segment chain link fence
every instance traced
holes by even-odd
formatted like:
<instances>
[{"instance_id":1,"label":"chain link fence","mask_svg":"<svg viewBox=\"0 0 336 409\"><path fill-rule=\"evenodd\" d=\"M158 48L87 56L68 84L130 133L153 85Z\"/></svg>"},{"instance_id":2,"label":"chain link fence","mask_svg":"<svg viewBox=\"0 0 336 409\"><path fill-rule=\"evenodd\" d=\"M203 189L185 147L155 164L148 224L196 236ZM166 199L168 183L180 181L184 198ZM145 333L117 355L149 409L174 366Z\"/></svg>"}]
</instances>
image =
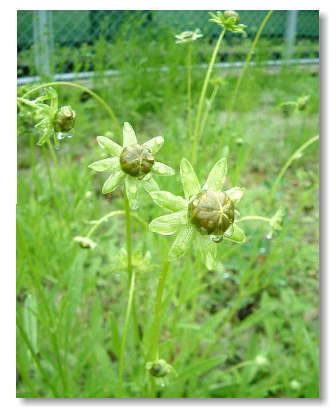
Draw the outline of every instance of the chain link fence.
<instances>
[{"instance_id":1,"label":"chain link fence","mask_svg":"<svg viewBox=\"0 0 336 409\"><path fill-rule=\"evenodd\" d=\"M67 74L69 79L75 73L84 75L97 70L96 62L104 60L99 68L105 70L113 69L118 70L116 54L118 49L113 45L125 46L125 41L131 41L133 35L143 39L144 52L148 46L153 47L153 41L159 43L163 37L174 39L173 35L179 32L199 28L209 43L218 35L219 27L208 22L209 16L207 10L155 10L123 11L103 10L57 11L51 10L41 11L31 11L18 11L17 17L18 23L18 82L22 83L36 80L35 76L51 76L55 74ZM276 10L272 15L262 34L262 39L268 52L267 59L280 60L284 58L317 59L319 54L319 11L298 11ZM250 10L248 11L239 11L242 23L247 25L247 39L242 40L236 35L227 35L228 52L233 59L226 55L228 61L242 61L250 44L267 12Z\"/></svg>"}]
</instances>

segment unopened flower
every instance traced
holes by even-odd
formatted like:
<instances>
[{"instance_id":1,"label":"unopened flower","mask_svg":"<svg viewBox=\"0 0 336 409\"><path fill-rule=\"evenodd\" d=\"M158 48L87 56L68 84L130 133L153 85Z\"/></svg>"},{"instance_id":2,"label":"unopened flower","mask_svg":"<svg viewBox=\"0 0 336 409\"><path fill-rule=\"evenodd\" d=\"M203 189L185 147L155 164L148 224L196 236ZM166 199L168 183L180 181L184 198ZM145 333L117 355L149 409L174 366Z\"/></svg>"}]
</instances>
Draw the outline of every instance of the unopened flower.
<instances>
[{"instance_id":1,"label":"unopened flower","mask_svg":"<svg viewBox=\"0 0 336 409\"><path fill-rule=\"evenodd\" d=\"M79 244L80 246L81 247L85 249L94 249L97 245L96 243L92 241L89 237L76 236L73 240Z\"/></svg>"},{"instance_id":2,"label":"unopened flower","mask_svg":"<svg viewBox=\"0 0 336 409\"><path fill-rule=\"evenodd\" d=\"M153 377L157 377L160 378L165 377L170 374L172 370L172 366L170 365L165 361L161 359L151 362L147 362L146 367L146 368Z\"/></svg>"},{"instance_id":3,"label":"unopened flower","mask_svg":"<svg viewBox=\"0 0 336 409\"><path fill-rule=\"evenodd\" d=\"M246 239L244 231L235 223L236 207L245 190L237 186L225 191L223 189L227 171L227 163L226 158L222 158L212 168L204 185L201 187L197 177L189 161L182 159L180 167L180 172L184 193L184 198L164 191L152 192L152 198L159 206L172 213L156 218L150 223L149 228L154 232L165 235L178 234L169 251L168 260L174 260L183 256L190 247L191 243L195 243L197 250L203 255L203 259L208 269L213 269L216 265L215 261L218 243L224 239L237 243L243 243Z\"/></svg>"},{"instance_id":4,"label":"unopened flower","mask_svg":"<svg viewBox=\"0 0 336 409\"><path fill-rule=\"evenodd\" d=\"M99 146L104 149L110 154L109 158L97 161L89 165L90 168L98 172L109 172L110 176L103 185L102 192L104 194L110 193L124 183L128 200L133 211L138 208L138 190L141 185L149 194L153 191L160 190L152 175L153 174L164 176L169 176L175 173L173 169L166 165L155 160L155 156L164 143L164 139L160 136L153 138L141 145L137 141L136 135L132 127L129 123L125 122L123 129L123 146L121 146L105 136L98 136L97 139Z\"/></svg>"},{"instance_id":5,"label":"unopened flower","mask_svg":"<svg viewBox=\"0 0 336 409\"><path fill-rule=\"evenodd\" d=\"M69 106L61 106L63 107L59 108L55 115L55 122L54 127L55 131L64 133L72 130L74 126L76 115L75 111Z\"/></svg>"},{"instance_id":6,"label":"unopened flower","mask_svg":"<svg viewBox=\"0 0 336 409\"><path fill-rule=\"evenodd\" d=\"M45 90L45 94L32 101L22 98L18 98L19 101L34 109L39 120L35 127L40 130L41 134L37 144L42 145L51 139L53 139L57 147L59 144L59 140L73 135L69 133L73 131L76 115L75 111L69 106L63 106L59 108L58 103L58 96L56 91L51 87L47 87ZM49 104L45 103L49 100Z\"/></svg>"},{"instance_id":7,"label":"unopened flower","mask_svg":"<svg viewBox=\"0 0 336 409\"><path fill-rule=\"evenodd\" d=\"M218 11L217 12L216 14L211 12L209 13L212 18L209 21L217 24L227 31L229 31L233 33L240 33L245 34L245 29L247 26L243 24L239 24L240 18L238 13L234 11L230 10L222 12Z\"/></svg>"},{"instance_id":8,"label":"unopened flower","mask_svg":"<svg viewBox=\"0 0 336 409\"><path fill-rule=\"evenodd\" d=\"M177 35L175 35L177 45L179 43L188 43L196 40L199 38L203 37L199 28L194 31L185 31Z\"/></svg>"}]
</instances>

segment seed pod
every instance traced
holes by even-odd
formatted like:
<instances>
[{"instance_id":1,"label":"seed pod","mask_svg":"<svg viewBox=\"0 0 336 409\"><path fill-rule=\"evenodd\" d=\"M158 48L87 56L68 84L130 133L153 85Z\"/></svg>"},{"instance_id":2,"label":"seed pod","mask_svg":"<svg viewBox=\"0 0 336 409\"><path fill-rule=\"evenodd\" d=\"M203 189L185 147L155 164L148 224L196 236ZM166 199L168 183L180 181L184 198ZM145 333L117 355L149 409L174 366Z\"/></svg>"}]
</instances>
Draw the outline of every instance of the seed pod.
<instances>
[{"instance_id":1,"label":"seed pod","mask_svg":"<svg viewBox=\"0 0 336 409\"><path fill-rule=\"evenodd\" d=\"M154 362L149 362L145 365L150 374L155 377L164 377L168 375L171 372L172 368L167 362L161 359Z\"/></svg>"},{"instance_id":2,"label":"seed pod","mask_svg":"<svg viewBox=\"0 0 336 409\"><path fill-rule=\"evenodd\" d=\"M217 192L210 190L204 190L194 197L190 203L188 209L188 214L190 222L196 227L201 234L208 235L213 235L220 236L224 234L227 229L231 226L234 221L234 203L225 192Z\"/></svg>"},{"instance_id":3,"label":"seed pod","mask_svg":"<svg viewBox=\"0 0 336 409\"><path fill-rule=\"evenodd\" d=\"M135 144L124 148L120 156L120 164L123 171L128 174L134 177L142 178L151 171L154 163L154 158L150 151L139 144Z\"/></svg>"},{"instance_id":4,"label":"seed pod","mask_svg":"<svg viewBox=\"0 0 336 409\"><path fill-rule=\"evenodd\" d=\"M239 14L235 11L232 10L228 10L223 13L225 18L230 18L235 19L234 22L236 24L238 24L240 20L240 18Z\"/></svg>"},{"instance_id":5,"label":"seed pod","mask_svg":"<svg viewBox=\"0 0 336 409\"><path fill-rule=\"evenodd\" d=\"M57 112L55 116L55 125L54 127L56 132L69 132L74 126L76 115L75 111L69 106L62 106Z\"/></svg>"}]
</instances>

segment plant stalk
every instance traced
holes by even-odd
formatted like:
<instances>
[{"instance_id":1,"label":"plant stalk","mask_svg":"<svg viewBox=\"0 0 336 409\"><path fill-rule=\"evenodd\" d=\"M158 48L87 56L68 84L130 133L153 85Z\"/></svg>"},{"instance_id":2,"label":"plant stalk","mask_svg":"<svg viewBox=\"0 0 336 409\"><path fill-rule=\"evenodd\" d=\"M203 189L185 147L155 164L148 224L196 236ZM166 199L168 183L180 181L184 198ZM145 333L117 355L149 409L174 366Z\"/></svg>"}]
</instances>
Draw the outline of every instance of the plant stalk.
<instances>
[{"instance_id":1,"label":"plant stalk","mask_svg":"<svg viewBox=\"0 0 336 409\"><path fill-rule=\"evenodd\" d=\"M227 116L226 123L229 123L232 115L233 110L235 106L239 90L246 72L251 59L259 41L261 35L266 25L270 18L273 13L273 10L270 10L266 15L259 28L254 39L250 49L247 55L242 69L240 73L236 84L234 89L232 98L229 107Z\"/></svg>"},{"instance_id":2,"label":"plant stalk","mask_svg":"<svg viewBox=\"0 0 336 409\"><path fill-rule=\"evenodd\" d=\"M101 104L110 117L114 125L115 125L116 131L120 132L121 128L120 124L115 114L109 105L97 94L88 88L82 85L77 83L67 82L59 82L51 82L42 84L26 92L23 97L24 98L35 92L40 89L51 86L67 86L76 88L81 90L89 94Z\"/></svg>"},{"instance_id":3,"label":"plant stalk","mask_svg":"<svg viewBox=\"0 0 336 409\"><path fill-rule=\"evenodd\" d=\"M192 43L189 43L188 47L187 60L187 84L188 104L188 135L190 142L192 139Z\"/></svg>"},{"instance_id":4,"label":"plant stalk","mask_svg":"<svg viewBox=\"0 0 336 409\"><path fill-rule=\"evenodd\" d=\"M219 49L222 40L225 34L226 29L223 29L218 39L214 49L203 84L197 110L196 116L196 120L194 132L194 138L192 148L192 156L191 160L193 165L196 165L197 161L198 150L198 146L200 141L200 133L202 113L205 100L206 93L208 88L209 82L213 69L214 65Z\"/></svg>"}]
</instances>

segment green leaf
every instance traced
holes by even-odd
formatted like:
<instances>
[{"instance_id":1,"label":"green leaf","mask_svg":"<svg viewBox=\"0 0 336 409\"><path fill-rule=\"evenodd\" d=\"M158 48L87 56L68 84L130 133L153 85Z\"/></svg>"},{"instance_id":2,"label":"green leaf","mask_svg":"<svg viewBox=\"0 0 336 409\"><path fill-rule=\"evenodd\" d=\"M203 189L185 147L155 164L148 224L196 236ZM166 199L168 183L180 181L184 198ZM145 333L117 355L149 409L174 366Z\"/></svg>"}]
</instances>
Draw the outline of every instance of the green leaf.
<instances>
[{"instance_id":1,"label":"green leaf","mask_svg":"<svg viewBox=\"0 0 336 409\"><path fill-rule=\"evenodd\" d=\"M216 264L216 259L218 244L212 241L209 236L203 236L199 235L198 238L197 242L199 251L202 257L203 262L206 266L208 270L213 270L216 268L217 262Z\"/></svg>"},{"instance_id":2,"label":"green leaf","mask_svg":"<svg viewBox=\"0 0 336 409\"><path fill-rule=\"evenodd\" d=\"M155 191L159 191L160 189L158 185L154 179L151 174L150 174L141 180L142 185L146 191L146 192L150 194Z\"/></svg>"},{"instance_id":3,"label":"green leaf","mask_svg":"<svg viewBox=\"0 0 336 409\"><path fill-rule=\"evenodd\" d=\"M246 190L245 188L238 187L234 187L224 192L229 196L230 199L236 203L237 203L240 201Z\"/></svg>"},{"instance_id":4,"label":"green leaf","mask_svg":"<svg viewBox=\"0 0 336 409\"><path fill-rule=\"evenodd\" d=\"M175 170L170 167L160 162L155 161L155 162L151 170L152 170L153 173L156 173L162 176L170 176L175 174Z\"/></svg>"},{"instance_id":5,"label":"green leaf","mask_svg":"<svg viewBox=\"0 0 336 409\"><path fill-rule=\"evenodd\" d=\"M123 132L123 147L126 147L137 144L137 138L135 133L131 125L127 122L124 123Z\"/></svg>"},{"instance_id":6,"label":"green leaf","mask_svg":"<svg viewBox=\"0 0 336 409\"><path fill-rule=\"evenodd\" d=\"M132 210L137 210L139 206L138 201L138 185L139 181L135 178L128 175L126 178L125 183L126 192L128 200L129 200L130 206Z\"/></svg>"},{"instance_id":7,"label":"green leaf","mask_svg":"<svg viewBox=\"0 0 336 409\"><path fill-rule=\"evenodd\" d=\"M183 158L181 161L180 168L181 181L183 186L183 189L185 194L185 198L188 199L194 195L196 195L201 189L197 176L195 173L191 164L187 159Z\"/></svg>"},{"instance_id":8,"label":"green leaf","mask_svg":"<svg viewBox=\"0 0 336 409\"><path fill-rule=\"evenodd\" d=\"M226 239L236 243L242 243L246 241L246 236L244 231L235 223L232 224L230 231L225 232L223 239Z\"/></svg>"},{"instance_id":9,"label":"green leaf","mask_svg":"<svg viewBox=\"0 0 336 409\"><path fill-rule=\"evenodd\" d=\"M225 156L224 158L220 159L213 167L210 172L204 186L205 189L210 189L216 191L222 191L226 177L227 173L227 160Z\"/></svg>"},{"instance_id":10,"label":"green leaf","mask_svg":"<svg viewBox=\"0 0 336 409\"><path fill-rule=\"evenodd\" d=\"M168 260L172 261L177 259L183 256L190 247L192 242L194 231L193 227L189 225L187 225L179 232L168 253Z\"/></svg>"},{"instance_id":11,"label":"green leaf","mask_svg":"<svg viewBox=\"0 0 336 409\"><path fill-rule=\"evenodd\" d=\"M188 202L183 198L179 196L175 196L175 195L169 192L165 191L156 191L151 193L151 196L155 203L162 208L169 211L176 212L182 210L186 210L188 206Z\"/></svg>"},{"instance_id":12,"label":"green leaf","mask_svg":"<svg viewBox=\"0 0 336 409\"><path fill-rule=\"evenodd\" d=\"M102 189L102 193L105 194L109 193L113 191L121 184L125 177L125 173L119 170L117 170L117 171L111 174L104 184Z\"/></svg>"},{"instance_id":13,"label":"green leaf","mask_svg":"<svg viewBox=\"0 0 336 409\"><path fill-rule=\"evenodd\" d=\"M115 157L116 158L109 158L97 161L87 166L91 169L98 172L111 172L117 169L120 169L120 163L119 158Z\"/></svg>"},{"instance_id":14,"label":"green leaf","mask_svg":"<svg viewBox=\"0 0 336 409\"><path fill-rule=\"evenodd\" d=\"M158 217L149 224L149 230L164 235L171 235L176 233L181 227L187 223L187 211L181 211Z\"/></svg>"},{"instance_id":15,"label":"green leaf","mask_svg":"<svg viewBox=\"0 0 336 409\"><path fill-rule=\"evenodd\" d=\"M120 155L122 151L122 147L121 146L110 139L104 136L98 136L97 138L97 142L100 147L104 149L112 156L120 156Z\"/></svg>"},{"instance_id":16,"label":"green leaf","mask_svg":"<svg viewBox=\"0 0 336 409\"><path fill-rule=\"evenodd\" d=\"M23 317L24 321L24 327L31 344L34 352L37 353L38 351L38 331L37 322L38 308L37 303L35 297L29 294L25 300L24 309L24 313Z\"/></svg>"},{"instance_id":17,"label":"green leaf","mask_svg":"<svg viewBox=\"0 0 336 409\"><path fill-rule=\"evenodd\" d=\"M151 139L143 144L144 147L150 150L152 154L155 154L160 150L164 143L164 139L162 136L158 136Z\"/></svg>"}]
</instances>

